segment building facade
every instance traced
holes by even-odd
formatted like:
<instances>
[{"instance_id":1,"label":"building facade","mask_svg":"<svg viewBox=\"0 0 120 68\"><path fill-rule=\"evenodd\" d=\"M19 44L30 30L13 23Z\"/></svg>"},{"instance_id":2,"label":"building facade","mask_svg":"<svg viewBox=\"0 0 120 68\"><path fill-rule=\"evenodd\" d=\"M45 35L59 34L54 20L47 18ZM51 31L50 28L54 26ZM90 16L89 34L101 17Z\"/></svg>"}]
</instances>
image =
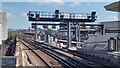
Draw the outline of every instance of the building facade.
<instances>
[{"instance_id":1,"label":"building facade","mask_svg":"<svg viewBox=\"0 0 120 68\"><path fill-rule=\"evenodd\" d=\"M1 33L0 31L1 34L0 34L2 37L1 38L2 40L6 40L8 36L8 31L7 18L7 14L5 13L1 13L0 11L0 21L1 27L0 25L1 29Z\"/></svg>"},{"instance_id":2,"label":"building facade","mask_svg":"<svg viewBox=\"0 0 120 68\"><path fill-rule=\"evenodd\" d=\"M109 33L117 33L119 38L120 36L120 28L119 24L120 26L120 21L105 21L107 22L102 22L100 23L104 25L104 34Z\"/></svg>"}]
</instances>

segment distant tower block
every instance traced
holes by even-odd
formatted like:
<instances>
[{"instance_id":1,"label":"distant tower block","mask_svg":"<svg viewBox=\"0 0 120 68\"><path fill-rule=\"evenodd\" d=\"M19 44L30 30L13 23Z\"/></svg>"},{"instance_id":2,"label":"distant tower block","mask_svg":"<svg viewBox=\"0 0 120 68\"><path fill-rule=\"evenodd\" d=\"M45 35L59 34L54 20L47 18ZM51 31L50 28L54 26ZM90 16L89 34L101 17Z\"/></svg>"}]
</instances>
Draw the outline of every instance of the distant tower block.
<instances>
[{"instance_id":1,"label":"distant tower block","mask_svg":"<svg viewBox=\"0 0 120 68\"><path fill-rule=\"evenodd\" d=\"M2 43L2 24L0 24L0 46Z\"/></svg>"},{"instance_id":2,"label":"distant tower block","mask_svg":"<svg viewBox=\"0 0 120 68\"><path fill-rule=\"evenodd\" d=\"M8 36L8 31L7 18L7 14L5 13L1 13L0 11L0 24L2 24L2 40L6 40Z\"/></svg>"}]
</instances>

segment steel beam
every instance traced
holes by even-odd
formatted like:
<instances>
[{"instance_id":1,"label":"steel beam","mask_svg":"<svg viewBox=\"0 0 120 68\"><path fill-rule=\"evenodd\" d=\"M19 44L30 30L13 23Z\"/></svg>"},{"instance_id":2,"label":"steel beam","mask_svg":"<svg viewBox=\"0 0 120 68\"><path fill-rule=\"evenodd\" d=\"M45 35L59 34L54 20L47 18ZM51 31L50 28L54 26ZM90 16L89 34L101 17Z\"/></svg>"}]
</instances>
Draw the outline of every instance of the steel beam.
<instances>
[{"instance_id":1,"label":"steel beam","mask_svg":"<svg viewBox=\"0 0 120 68\"><path fill-rule=\"evenodd\" d=\"M71 36L70 31L71 27L70 23L72 22L68 22L67 25L67 48L66 46L67 50L71 45Z\"/></svg>"},{"instance_id":2,"label":"steel beam","mask_svg":"<svg viewBox=\"0 0 120 68\"><path fill-rule=\"evenodd\" d=\"M38 21L51 22L60 22L61 20L62 19L49 18L41 18L38 20L34 20L37 18L29 18L29 21L37 21L38 23ZM79 22L77 21L82 22L95 22L95 20L87 19L66 19L68 18L64 19L65 22L69 21L70 22Z\"/></svg>"},{"instance_id":3,"label":"steel beam","mask_svg":"<svg viewBox=\"0 0 120 68\"><path fill-rule=\"evenodd\" d=\"M66 25L67 27L67 23L57 23L59 24L51 23L33 23L30 25ZM99 24L80 24L80 26L103 26L105 25Z\"/></svg>"}]
</instances>

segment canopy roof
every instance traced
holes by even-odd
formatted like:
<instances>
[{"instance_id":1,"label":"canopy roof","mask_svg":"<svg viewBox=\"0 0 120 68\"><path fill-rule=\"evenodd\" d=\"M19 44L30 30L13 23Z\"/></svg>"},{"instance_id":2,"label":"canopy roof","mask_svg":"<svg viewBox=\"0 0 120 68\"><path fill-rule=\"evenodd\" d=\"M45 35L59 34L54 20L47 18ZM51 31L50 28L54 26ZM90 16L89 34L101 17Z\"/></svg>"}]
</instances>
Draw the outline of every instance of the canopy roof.
<instances>
[{"instance_id":1,"label":"canopy roof","mask_svg":"<svg viewBox=\"0 0 120 68\"><path fill-rule=\"evenodd\" d=\"M111 11L120 12L120 1L116 2L115 2L105 6L105 8L106 10Z\"/></svg>"}]
</instances>

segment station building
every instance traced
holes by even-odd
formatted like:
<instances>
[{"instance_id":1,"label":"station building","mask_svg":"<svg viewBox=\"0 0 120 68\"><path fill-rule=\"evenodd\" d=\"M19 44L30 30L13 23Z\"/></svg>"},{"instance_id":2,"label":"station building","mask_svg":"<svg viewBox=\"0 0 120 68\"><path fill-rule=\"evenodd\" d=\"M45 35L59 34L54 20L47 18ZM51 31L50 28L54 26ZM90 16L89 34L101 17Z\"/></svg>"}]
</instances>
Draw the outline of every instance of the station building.
<instances>
[{"instance_id":1,"label":"station building","mask_svg":"<svg viewBox=\"0 0 120 68\"><path fill-rule=\"evenodd\" d=\"M110 51L116 52L120 52L120 20L119 19L120 5L119 6L120 2L115 2L111 4L105 6L105 9L111 11L116 11L117 14L118 12L118 20L112 21L108 21L100 22L100 24L104 25L102 29L100 27L100 31L95 33L94 35L89 36L89 37L85 42L83 45L82 49L93 50L98 50L101 51L101 50L105 51L103 50L107 51L112 52ZM98 34L101 33L103 34Z\"/></svg>"},{"instance_id":2,"label":"station building","mask_svg":"<svg viewBox=\"0 0 120 68\"><path fill-rule=\"evenodd\" d=\"M109 11L113 11L117 13L118 13L118 20L116 21L112 21L102 22L100 23L104 24L104 28L107 30L104 32L109 33L117 33L119 38L120 38L120 1L119 1L117 2L116 2L109 4L105 6L105 9Z\"/></svg>"},{"instance_id":3,"label":"station building","mask_svg":"<svg viewBox=\"0 0 120 68\"><path fill-rule=\"evenodd\" d=\"M105 6L105 9L108 11L112 11L118 13L118 20L114 21L110 21L102 22L100 23L104 25L104 31L105 35L107 33L112 33L117 34L117 41L118 39L117 46L118 44L117 48L118 50L116 51L120 51L120 1L116 2L114 2Z\"/></svg>"}]
</instances>

